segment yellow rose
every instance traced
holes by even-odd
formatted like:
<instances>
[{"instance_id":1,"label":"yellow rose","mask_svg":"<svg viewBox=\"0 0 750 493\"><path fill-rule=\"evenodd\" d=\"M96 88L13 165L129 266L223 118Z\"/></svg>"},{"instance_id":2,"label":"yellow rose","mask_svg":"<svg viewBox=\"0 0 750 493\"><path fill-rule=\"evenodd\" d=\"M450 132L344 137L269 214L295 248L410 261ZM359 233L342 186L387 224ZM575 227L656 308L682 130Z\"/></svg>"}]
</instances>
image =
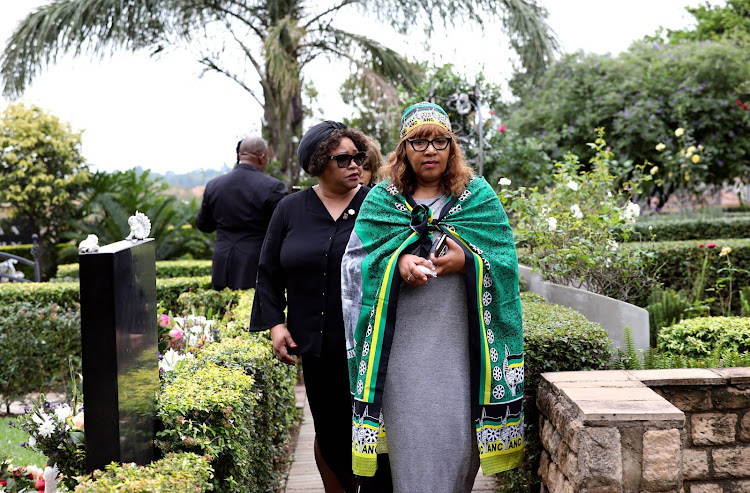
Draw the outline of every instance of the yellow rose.
<instances>
[{"instance_id":1,"label":"yellow rose","mask_svg":"<svg viewBox=\"0 0 750 493\"><path fill-rule=\"evenodd\" d=\"M684 129L680 127L681 128L677 128L674 133L676 137L681 137L684 133Z\"/></svg>"},{"instance_id":2,"label":"yellow rose","mask_svg":"<svg viewBox=\"0 0 750 493\"><path fill-rule=\"evenodd\" d=\"M655 148L658 152L662 152L666 147L666 145L665 144L660 142L660 143L655 146Z\"/></svg>"},{"instance_id":3,"label":"yellow rose","mask_svg":"<svg viewBox=\"0 0 750 493\"><path fill-rule=\"evenodd\" d=\"M658 166L653 166L650 171L651 176L652 175L655 175L658 171Z\"/></svg>"},{"instance_id":4,"label":"yellow rose","mask_svg":"<svg viewBox=\"0 0 750 493\"><path fill-rule=\"evenodd\" d=\"M688 158L692 156L694 151L689 148L686 152L685 155Z\"/></svg>"},{"instance_id":5,"label":"yellow rose","mask_svg":"<svg viewBox=\"0 0 750 493\"><path fill-rule=\"evenodd\" d=\"M694 156L693 154L691 161L695 164L699 163L700 159L700 156L696 154Z\"/></svg>"},{"instance_id":6,"label":"yellow rose","mask_svg":"<svg viewBox=\"0 0 750 493\"><path fill-rule=\"evenodd\" d=\"M729 247L723 247L719 255L720 256L725 256L732 252L732 249Z\"/></svg>"},{"instance_id":7,"label":"yellow rose","mask_svg":"<svg viewBox=\"0 0 750 493\"><path fill-rule=\"evenodd\" d=\"M696 151L696 147L695 146L691 146L688 148L688 152L691 154L695 152Z\"/></svg>"},{"instance_id":8,"label":"yellow rose","mask_svg":"<svg viewBox=\"0 0 750 493\"><path fill-rule=\"evenodd\" d=\"M690 177L689 171L688 173L687 170L684 174L684 179L685 181L689 181Z\"/></svg>"},{"instance_id":9,"label":"yellow rose","mask_svg":"<svg viewBox=\"0 0 750 493\"><path fill-rule=\"evenodd\" d=\"M703 151L704 147L703 145L698 145L698 151Z\"/></svg>"}]
</instances>

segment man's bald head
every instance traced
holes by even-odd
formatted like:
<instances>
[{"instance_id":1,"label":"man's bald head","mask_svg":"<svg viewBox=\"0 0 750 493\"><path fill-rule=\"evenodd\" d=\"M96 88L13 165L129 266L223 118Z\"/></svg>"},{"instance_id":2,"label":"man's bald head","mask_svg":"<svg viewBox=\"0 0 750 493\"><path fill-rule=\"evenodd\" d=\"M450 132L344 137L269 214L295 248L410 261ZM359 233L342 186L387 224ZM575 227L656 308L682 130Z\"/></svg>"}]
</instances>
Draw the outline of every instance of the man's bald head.
<instances>
[{"instance_id":1,"label":"man's bald head","mask_svg":"<svg viewBox=\"0 0 750 493\"><path fill-rule=\"evenodd\" d=\"M237 151L238 157L238 163L252 164L257 167L262 171L264 171L268 160L268 146L266 142L263 138L256 136L251 136L245 138L239 142Z\"/></svg>"}]
</instances>

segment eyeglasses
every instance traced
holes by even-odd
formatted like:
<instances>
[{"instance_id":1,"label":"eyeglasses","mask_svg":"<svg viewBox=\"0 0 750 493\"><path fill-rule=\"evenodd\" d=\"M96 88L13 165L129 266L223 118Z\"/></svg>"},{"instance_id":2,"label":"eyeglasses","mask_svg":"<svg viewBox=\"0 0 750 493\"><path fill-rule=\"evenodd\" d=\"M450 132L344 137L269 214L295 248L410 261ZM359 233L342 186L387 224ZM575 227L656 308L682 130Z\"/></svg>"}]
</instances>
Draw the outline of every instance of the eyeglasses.
<instances>
[{"instance_id":1,"label":"eyeglasses","mask_svg":"<svg viewBox=\"0 0 750 493\"><path fill-rule=\"evenodd\" d=\"M350 164L352 159L357 166L362 166L366 158L366 152L359 152L353 155L345 153L329 156L329 160L335 160L339 168L347 168Z\"/></svg>"},{"instance_id":2,"label":"eyeglasses","mask_svg":"<svg viewBox=\"0 0 750 493\"><path fill-rule=\"evenodd\" d=\"M425 152L431 143L433 145L434 149L438 151L446 149L449 145L453 137L444 136L446 137L439 137L431 140L423 139L407 139L410 143L414 151L419 152Z\"/></svg>"}]
</instances>

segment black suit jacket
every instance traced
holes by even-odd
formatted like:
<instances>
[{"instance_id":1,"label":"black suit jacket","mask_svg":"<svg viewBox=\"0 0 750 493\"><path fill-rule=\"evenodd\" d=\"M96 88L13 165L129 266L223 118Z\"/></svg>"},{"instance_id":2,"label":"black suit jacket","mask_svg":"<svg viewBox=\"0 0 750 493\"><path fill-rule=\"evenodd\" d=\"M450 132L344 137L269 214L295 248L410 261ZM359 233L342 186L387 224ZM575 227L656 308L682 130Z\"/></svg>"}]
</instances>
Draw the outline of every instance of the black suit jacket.
<instances>
[{"instance_id":1,"label":"black suit jacket","mask_svg":"<svg viewBox=\"0 0 750 493\"><path fill-rule=\"evenodd\" d=\"M255 287L259 255L270 219L277 204L286 194L286 188L282 182L265 174L253 165L240 163L231 172L210 180L205 189L202 204L196 218L196 226L203 232L218 232L212 258L212 284L215 289L246 289Z\"/></svg>"}]
</instances>

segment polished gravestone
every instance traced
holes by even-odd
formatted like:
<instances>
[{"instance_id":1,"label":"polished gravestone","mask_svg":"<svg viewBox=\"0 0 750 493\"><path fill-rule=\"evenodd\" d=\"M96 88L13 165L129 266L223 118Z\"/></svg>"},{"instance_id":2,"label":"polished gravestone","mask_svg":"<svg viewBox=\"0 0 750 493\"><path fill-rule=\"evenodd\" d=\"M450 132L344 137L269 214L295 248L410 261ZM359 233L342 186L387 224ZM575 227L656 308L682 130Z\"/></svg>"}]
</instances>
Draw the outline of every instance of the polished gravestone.
<instances>
[{"instance_id":1,"label":"polished gravestone","mask_svg":"<svg viewBox=\"0 0 750 493\"><path fill-rule=\"evenodd\" d=\"M86 461L87 470L102 469L110 462L148 464L153 458L155 399L159 386L156 303L155 245L153 238L136 242L123 241L100 247L97 252L80 254L79 261L81 308L83 383L85 419Z\"/></svg>"}]
</instances>

